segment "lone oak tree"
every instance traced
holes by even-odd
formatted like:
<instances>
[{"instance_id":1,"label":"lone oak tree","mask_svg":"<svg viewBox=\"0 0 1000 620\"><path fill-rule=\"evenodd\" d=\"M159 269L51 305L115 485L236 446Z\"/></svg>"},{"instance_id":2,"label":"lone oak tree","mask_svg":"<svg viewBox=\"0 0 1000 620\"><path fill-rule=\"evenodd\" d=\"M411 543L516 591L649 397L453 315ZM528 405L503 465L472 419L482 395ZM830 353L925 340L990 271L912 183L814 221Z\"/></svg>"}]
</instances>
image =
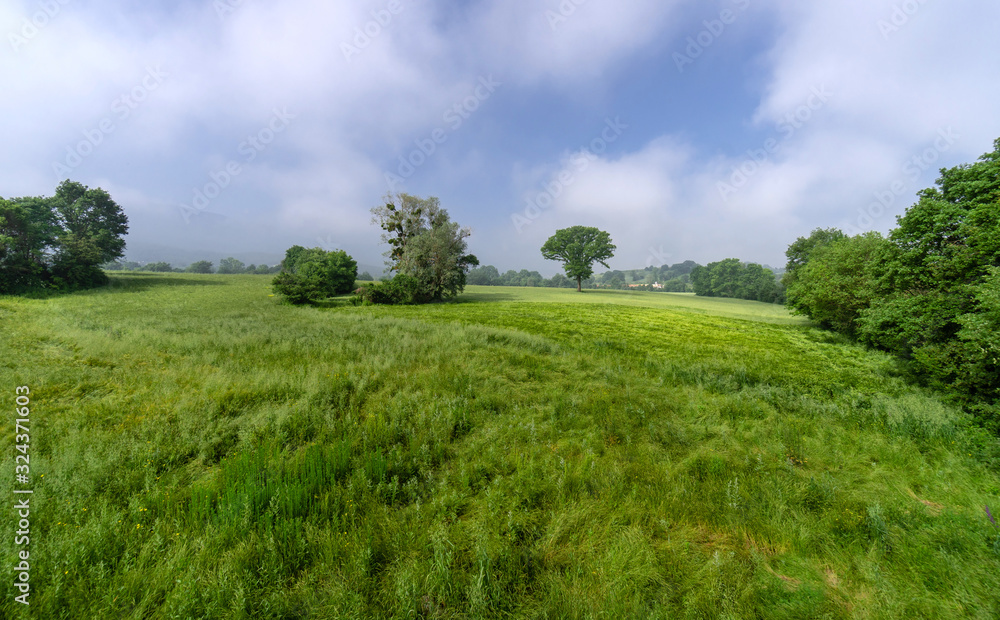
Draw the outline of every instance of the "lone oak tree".
<instances>
[{"instance_id":1,"label":"lone oak tree","mask_svg":"<svg viewBox=\"0 0 1000 620\"><path fill-rule=\"evenodd\" d=\"M547 240L541 249L544 259L563 261L566 275L577 282L578 292L582 292L582 280L591 277L593 273L592 264L596 261L608 268L606 261L612 257L616 246L611 243L610 234L593 227L575 226L565 229L557 230L555 234Z\"/></svg>"}]
</instances>

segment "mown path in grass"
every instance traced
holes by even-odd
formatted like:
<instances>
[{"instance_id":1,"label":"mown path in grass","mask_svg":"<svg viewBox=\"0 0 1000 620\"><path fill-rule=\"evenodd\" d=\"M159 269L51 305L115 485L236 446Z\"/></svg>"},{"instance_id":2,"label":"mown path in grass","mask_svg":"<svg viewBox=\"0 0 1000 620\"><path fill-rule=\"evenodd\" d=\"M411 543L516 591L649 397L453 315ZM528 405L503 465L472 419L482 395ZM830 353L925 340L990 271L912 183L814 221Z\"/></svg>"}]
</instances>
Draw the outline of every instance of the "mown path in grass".
<instances>
[{"instance_id":1,"label":"mown path in grass","mask_svg":"<svg viewBox=\"0 0 1000 620\"><path fill-rule=\"evenodd\" d=\"M32 385L37 418L32 440L33 610L45 618L597 617L879 618L1000 617L1000 537L982 508L1000 502L997 442L969 428L963 415L894 376L891 359L840 343L766 305L634 295L564 298L562 290L474 291L460 303L393 308L339 306L323 309L290 307L269 296L269 277L184 275L116 276L108 289L41 300L0 299L0 386ZM14 591L8 579L0 612L12 615ZM14 443L13 426L4 421L4 445ZM0 552L13 558L12 539L4 537ZM0 480L0 493L10 493L10 477Z\"/></svg>"}]
</instances>

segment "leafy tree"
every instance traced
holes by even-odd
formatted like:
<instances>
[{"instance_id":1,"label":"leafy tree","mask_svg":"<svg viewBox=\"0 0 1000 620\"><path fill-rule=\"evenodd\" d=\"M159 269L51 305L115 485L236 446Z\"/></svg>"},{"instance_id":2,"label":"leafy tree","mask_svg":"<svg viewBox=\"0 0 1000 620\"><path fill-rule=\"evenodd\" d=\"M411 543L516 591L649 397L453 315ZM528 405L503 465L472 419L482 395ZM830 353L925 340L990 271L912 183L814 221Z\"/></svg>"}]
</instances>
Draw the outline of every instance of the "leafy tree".
<instances>
[{"instance_id":1,"label":"leafy tree","mask_svg":"<svg viewBox=\"0 0 1000 620\"><path fill-rule=\"evenodd\" d=\"M561 273L556 273L548 282L547 286L558 288L571 288L574 284L572 280L571 280Z\"/></svg>"},{"instance_id":2,"label":"leafy tree","mask_svg":"<svg viewBox=\"0 0 1000 620\"><path fill-rule=\"evenodd\" d=\"M218 271L219 274L240 274L246 272L246 267L244 263L233 257L228 257L220 260Z\"/></svg>"},{"instance_id":3,"label":"leafy tree","mask_svg":"<svg viewBox=\"0 0 1000 620\"><path fill-rule=\"evenodd\" d=\"M845 237L843 232L836 228L822 229L818 228L813 230L809 237L799 237L789 247L786 251L787 262L783 282L787 288L793 285L799 269L807 263L813 251L823 246Z\"/></svg>"},{"instance_id":4,"label":"leafy tree","mask_svg":"<svg viewBox=\"0 0 1000 620\"><path fill-rule=\"evenodd\" d=\"M876 292L877 267L887 249L887 241L876 231L853 237L844 237L814 248L807 263L797 269L797 274L787 292L788 298L787 304L797 313L805 314L825 327L853 336L857 334L859 314L871 304Z\"/></svg>"},{"instance_id":5,"label":"leafy tree","mask_svg":"<svg viewBox=\"0 0 1000 620\"><path fill-rule=\"evenodd\" d=\"M708 265L711 275L711 287L715 295L724 297L735 298L741 298L743 295L740 285L740 281L743 269L743 266L739 260L735 258L730 258Z\"/></svg>"},{"instance_id":6,"label":"leafy tree","mask_svg":"<svg viewBox=\"0 0 1000 620\"><path fill-rule=\"evenodd\" d=\"M577 281L577 291L582 292L582 281L593 276L593 263L597 262L609 269L606 261L613 257L616 247L612 244L610 234L593 227L576 226L565 229L557 230L555 234L547 240L540 250L544 259L562 261L566 276Z\"/></svg>"},{"instance_id":7,"label":"leafy tree","mask_svg":"<svg viewBox=\"0 0 1000 620\"><path fill-rule=\"evenodd\" d=\"M971 289L974 302L972 311L959 316L957 320L961 327L953 356L955 363L954 370L956 384L965 391L985 401L996 403L1000 395L1000 347L1000 267L990 267L989 272L982 282Z\"/></svg>"},{"instance_id":8,"label":"leafy tree","mask_svg":"<svg viewBox=\"0 0 1000 620\"><path fill-rule=\"evenodd\" d=\"M935 186L918 192L918 201L901 216L885 241L872 234L846 241L826 238L805 251L802 238L789 249L789 303L838 330L855 335L861 342L899 355L912 373L928 384L948 389L987 427L1000 432L1000 410L995 401L1000 392L998 334L998 295L1000 259L1000 139L996 140L993 151L985 154L976 162L941 170Z\"/></svg>"},{"instance_id":9,"label":"leafy tree","mask_svg":"<svg viewBox=\"0 0 1000 620\"><path fill-rule=\"evenodd\" d=\"M174 271L173 267L169 263L165 262L155 262L146 265L145 268L146 271L155 272L170 272Z\"/></svg>"},{"instance_id":10,"label":"leafy tree","mask_svg":"<svg viewBox=\"0 0 1000 620\"><path fill-rule=\"evenodd\" d=\"M690 273L690 281L693 287L695 294L701 296L713 296L714 292L712 286L712 282L711 271L705 266L697 265Z\"/></svg>"},{"instance_id":11,"label":"leafy tree","mask_svg":"<svg viewBox=\"0 0 1000 620\"><path fill-rule=\"evenodd\" d=\"M501 277L496 267L492 265L487 265L474 268L469 271L467 278L467 283L471 285L481 285L490 286L499 285Z\"/></svg>"},{"instance_id":12,"label":"leafy tree","mask_svg":"<svg viewBox=\"0 0 1000 620\"><path fill-rule=\"evenodd\" d=\"M189 265L185 270L186 272L191 273L208 274L213 273L213 264L211 261L203 260L201 261L197 261Z\"/></svg>"},{"instance_id":13,"label":"leafy tree","mask_svg":"<svg viewBox=\"0 0 1000 620\"><path fill-rule=\"evenodd\" d=\"M405 248L409 240L429 229L447 222L447 213L441 209L438 198L432 197L424 199L404 193L384 196L385 205L372 208L373 222L383 228L382 241L390 245L390 250L386 252L388 266L390 271L400 272Z\"/></svg>"},{"instance_id":14,"label":"leafy tree","mask_svg":"<svg viewBox=\"0 0 1000 620\"><path fill-rule=\"evenodd\" d=\"M282 270L273 281L273 288L276 293L283 295L293 304L316 303L332 296L352 292L357 275L357 263L342 250L330 252L317 248L309 249L296 245L286 251L286 256L282 264Z\"/></svg>"},{"instance_id":15,"label":"leafy tree","mask_svg":"<svg viewBox=\"0 0 1000 620\"><path fill-rule=\"evenodd\" d=\"M710 263L706 266L695 266L690 273L690 281L695 293L702 296L716 296L760 301L770 303L784 303L784 292L773 272L756 263L743 264L737 258L729 258L722 261ZM675 283L671 288L677 288Z\"/></svg>"},{"instance_id":16,"label":"leafy tree","mask_svg":"<svg viewBox=\"0 0 1000 620\"><path fill-rule=\"evenodd\" d=\"M361 281L374 281L374 278L369 272L365 271L359 275L357 279Z\"/></svg>"},{"instance_id":17,"label":"leafy tree","mask_svg":"<svg viewBox=\"0 0 1000 620\"><path fill-rule=\"evenodd\" d=\"M418 303L453 298L464 290L468 271L472 267L478 265L478 259L474 256L466 254L467 245L464 239L471 233L460 229L458 224L447 220L447 214L442 210L445 219L439 221L432 227L412 237L405 247L398 272L415 278L419 284Z\"/></svg>"},{"instance_id":18,"label":"leafy tree","mask_svg":"<svg viewBox=\"0 0 1000 620\"><path fill-rule=\"evenodd\" d=\"M391 246L386 255L390 271L412 277L418 284L414 299L418 303L452 298L464 289L469 270L480 263L475 256L468 254L466 240L472 232L451 221L446 210L440 207L437 197L423 199L407 194L387 195L384 206L372 208L373 219L383 230L382 240Z\"/></svg>"},{"instance_id":19,"label":"leafy tree","mask_svg":"<svg viewBox=\"0 0 1000 620\"><path fill-rule=\"evenodd\" d=\"M128 219L120 208L103 189L91 189L79 183L66 180L59 185L53 197L16 198L0 202L0 292L13 293L44 287L69 289L101 285L108 280L100 266L122 257L125 246L123 237L128 231Z\"/></svg>"},{"instance_id":20,"label":"leafy tree","mask_svg":"<svg viewBox=\"0 0 1000 620\"><path fill-rule=\"evenodd\" d=\"M57 232L56 218L50 201L42 198L21 198L8 201L0 199L0 294L20 293L46 286L51 278L47 262L49 250L54 246Z\"/></svg>"},{"instance_id":21,"label":"leafy tree","mask_svg":"<svg viewBox=\"0 0 1000 620\"><path fill-rule=\"evenodd\" d=\"M79 183L66 180L57 187L55 196L51 200L55 211L57 227L56 245L51 268L53 278L58 285L70 288L90 287L105 284L108 278L98 266L103 263L120 258L124 255L125 243L123 236L128 232L128 220L121 208L104 189L91 189Z\"/></svg>"}]
</instances>

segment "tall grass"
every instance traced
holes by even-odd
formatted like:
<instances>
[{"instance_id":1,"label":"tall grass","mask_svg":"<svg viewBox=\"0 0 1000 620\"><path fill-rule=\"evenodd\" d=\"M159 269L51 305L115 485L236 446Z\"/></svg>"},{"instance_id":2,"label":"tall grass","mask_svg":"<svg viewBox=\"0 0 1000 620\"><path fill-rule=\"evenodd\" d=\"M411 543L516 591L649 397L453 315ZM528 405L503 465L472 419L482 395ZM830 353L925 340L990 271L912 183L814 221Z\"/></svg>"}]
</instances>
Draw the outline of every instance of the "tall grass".
<instances>
[{"instance_id":1,"label":"tall grass","mask_svg":"<svg viewBox=\"0 0 1000 620\"><path fill-rule=\"evenodd\" d=\"M107 290L39 300L0 299L0 386L30 385L34 393L31 615L46 618L556 617L805 618L1000 617L1000 538L981 507L999 505L998 447L957 412L895 376L891 359L834 341L807 326L734 318L729 304L715 313L617 303L493 298L411 308L293 308L270 298L266 276L114 276ZM0 605L7 618L20 612L7 579ZM12 536L0 541L3 557L13 557ZM13 427L5 420L4 445L13 445Z\"/></svg>"}]
</instances>

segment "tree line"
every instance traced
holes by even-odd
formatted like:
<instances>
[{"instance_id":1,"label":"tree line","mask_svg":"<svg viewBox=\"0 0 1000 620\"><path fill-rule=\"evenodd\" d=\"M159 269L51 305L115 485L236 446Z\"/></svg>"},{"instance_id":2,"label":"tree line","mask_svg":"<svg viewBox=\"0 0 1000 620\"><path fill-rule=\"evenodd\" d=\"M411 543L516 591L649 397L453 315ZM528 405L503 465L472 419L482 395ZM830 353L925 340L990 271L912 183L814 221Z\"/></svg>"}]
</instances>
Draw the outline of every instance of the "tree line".
<instances>
[{"instance_id":1,"label":"tree line","mask_svg":"<svg viewBox=\"0 0 1000 620\"><path fill-rule=\"evenodd\" d=\"M697 266L692 270L690 278L695 293L702 296L735 298L770 303L785 303L785 288L778 280L773 271L755 263L743 263L735 258L728 258L721 261L710 263L706 266Z\"/></svg>"},{"instance_id":2,"label":"tree line","mask_svg":"<svg viewBox=\"0 0 1000 620\"><path fill-rule=\"evenodd\" d=\"M928 385L949 391L988 428L1000 433L1000 283L1000 139L995 140L994 149L975 162L941 170L935 186L918 192L918 201L906 210L886 237L874 231L850 237L836 229L819 229L789 245L785 280L789 307L831 329L869 346L896 354L913 377Z\"/></svg>"},{"instance_id":3,"label":"tree line","mask_svg":"<svg viewBox=\"0 0 1000 620\"><path fill-rule=\"evenodd\" d=\"M281 269L281 263L271 266L264 264L246 264L233 257L228 257L220 261L217 269L212 261L204 260L196 261L184 267L174 267L171 263L162 261L145 263L145 264L133 261L116 261L100 265L106 271L135 271L169 273L193 273L208 274L212 273L225 274L248 274L265 275L278 273Z\"/></svg>"},{"instance_id":4,"label":"tree line","mask_svg":"<svg viewBox=\"0 0 1000 620\"><path fill-rule=\"evenodd\" d=\"M690 273L697 264L693 260L673 265L651 266L644 269L630 270L611 270L583 279L580 286L585 289L597 289L644 290L666 292L688 292L692 290L690 283ZM537 271L524 269L519 271L509 270L501 274L494 265L485 265L470 270L467 283L471 285L567 288L576 288L576 282L562 273L557 273L551 278L546 278Z\"/></svg>"}]
</instances>

